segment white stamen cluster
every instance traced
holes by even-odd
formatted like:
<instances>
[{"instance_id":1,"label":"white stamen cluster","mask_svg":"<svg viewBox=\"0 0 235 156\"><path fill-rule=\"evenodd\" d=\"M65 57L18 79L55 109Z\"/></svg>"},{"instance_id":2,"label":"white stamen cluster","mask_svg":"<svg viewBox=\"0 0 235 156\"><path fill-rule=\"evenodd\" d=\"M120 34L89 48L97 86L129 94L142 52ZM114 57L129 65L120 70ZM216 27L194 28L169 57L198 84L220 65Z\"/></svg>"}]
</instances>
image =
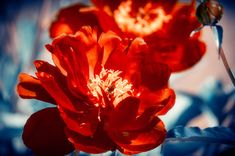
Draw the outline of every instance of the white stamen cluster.
<instances>
[{"instance_id":1,"label":"white stamen cluster","mask_svg":"<svg viewBox=\"0 0 235 156\"><path fill-rule=\"evenodd\" d=\"M105 107L105 103L102 91L103 90L107 97L110 102L111 100L114 106L114 107L121 101L127 97L132 96L133 96L133 93L132 84L131 84L126 80L120 77L121 71L108 70L103 68L99 75L95 75L95 77L90 79L90 82L88 83L88 87L93 96L100 100L101 97L102 99L101 98L102 103L101 106ZM99 105L100 104L96 105L99 106Z\"/></svg>"}]
</instances>

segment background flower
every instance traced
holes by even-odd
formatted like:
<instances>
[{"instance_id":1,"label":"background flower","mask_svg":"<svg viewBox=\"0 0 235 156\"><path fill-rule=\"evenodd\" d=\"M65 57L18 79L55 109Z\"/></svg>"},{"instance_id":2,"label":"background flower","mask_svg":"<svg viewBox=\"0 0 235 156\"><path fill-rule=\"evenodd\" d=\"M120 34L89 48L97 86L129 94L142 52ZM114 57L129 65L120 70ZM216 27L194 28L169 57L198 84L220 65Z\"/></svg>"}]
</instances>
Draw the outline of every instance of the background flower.
<instances>
[{"instance_id":1,"label":"background flower","mask_svg":"<svg viewBox=\"0 0 235 156\"><path fill-rule=\"evenodd\" d=\"M89 21L91 25L95 24L104 31L112 30L124 38L130 39L130 40L136 37L143 37L153 51L148 58L160 62L167 63L171 68L173 72L182 71L192 66L199 61L204 54L205 50L205 44L200 41L200 34L191 38L189 36L192 31L197 28L200 24L194 15L196 6L194 0L187 3L176 1L171 1L167 2L163 1L148 1L140 2L142 1L135 2L131 0L114 1L98 0L93 1L96 7L91 6L89 7L81 7L81 4L71 6L60 11L56 19L52 24L51 29L51 37L55 37L57 34L74 32L74 30L79 29L83 20L86 20L88 15L92 17L93 20ZM63 27L65 22L67 27L72 30L62 32L63 28L58 31L57 27ZM72 19L69 13L78 15L79 18ZM64 22L62 25L61 21Z\"/></svg>"}]
</instances>

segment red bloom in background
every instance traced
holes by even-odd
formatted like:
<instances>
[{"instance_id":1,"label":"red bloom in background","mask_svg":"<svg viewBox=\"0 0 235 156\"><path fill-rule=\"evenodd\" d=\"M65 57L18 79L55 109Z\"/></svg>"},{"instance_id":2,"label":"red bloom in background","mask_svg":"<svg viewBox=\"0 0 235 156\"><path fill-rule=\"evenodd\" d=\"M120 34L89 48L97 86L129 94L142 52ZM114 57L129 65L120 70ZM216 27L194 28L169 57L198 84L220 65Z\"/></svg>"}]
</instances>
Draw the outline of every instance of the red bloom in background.
<instances>
[{"instance_id":1,"label":"red bloom in background","mask_svg":"<svg viewBox=\"0 0 235 156\"><path fill-rule=\"evenodd\" d=\"M135 1L131 0L117 0L113 1L107 0L92 0L96 7L81 7L76 10L72 10L75 6L67 8L63 10L72 11L68 14L63 14L63 11L60 12L58 17L51 26L51 36L55 37L56 35L54 27L62 19L68 19L79 13L79 18L74 17L68 24L69 27L73 27L79 23L81 23L83 19L87 19L84 14L92 16L93 14L93 20L89 20L86 24L94 25L94 21L99 23L96 25L101 29L106 32L110 30L116 33L123 38L126 38L131 40L136 37L142 37L149 46L152 52L148 58L158 62L163 62L168 64L173 72L184 70L192 66L199 61L205 52L205 44L199 40L200 34L191 38L189 37L191 32L200 25L195 16L195 0L188 4L180 2L176 0L171 1L157 0L151 0L143 1L139 0ZM75 28L79 29L81 28L77 27Z\"/></svg>"},{"instance_id":2,"label":"red bloom in background","mask_svg":"<svg viewBox=\"0 0 235 156\"><path fill-rule=\"evenodd\" d=\"M111 32L104 33L97 37L97 31L88 27L84 27L74 35L63 35L54 39L51 45L46 46L51 53L55 66L43 61L35 61L35 65L37 69L36 77L21 73L19 79L20 81L17 87L17 91L22 98L33 98L54 104L58 107L48 108L37 112L30 117L25 126L23 136L24 143L37 154L65 154L72 151L73 148L90 153L100 153L117 149L126 154L131 154L138 153L150 150L156 147L162 143L165 137L166 133L163 122L156 116L163 115L173 106L175 98L174 91L168 88L168 81L170 74L168 66L160 63L150 62L143 57L144 53L148 53L147 44L140 38L134 39L131 43L127 43L115 34Z\"/></svg>"},{"instance_id":3,"label":"red bloom in background","mask_svg":"<svg viewBox=\"0 0 235 156\"><path fill-rule=\"evenodd\" d=\"M61 9L57 16L57 19L53 22L52 23L49 31L52 38L54 38L64 33L67 34L74 34L83 26L89 25L90 26L94 26L98 27L99 23L99 22L97 18L94 14L82 12L78 11L82 8L87 8L87 6L82 4L76 4L78 5L73 5L67 8L65 8Z\"/></svg>"}]
</instances>

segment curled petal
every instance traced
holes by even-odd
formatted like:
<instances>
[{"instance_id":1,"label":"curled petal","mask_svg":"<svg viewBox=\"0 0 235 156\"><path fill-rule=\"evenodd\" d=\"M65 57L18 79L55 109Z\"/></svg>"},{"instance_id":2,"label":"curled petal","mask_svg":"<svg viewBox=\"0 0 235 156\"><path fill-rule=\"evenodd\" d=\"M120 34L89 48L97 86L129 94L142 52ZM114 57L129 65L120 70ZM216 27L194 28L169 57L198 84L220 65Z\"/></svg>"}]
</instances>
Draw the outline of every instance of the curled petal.
<instances>
[{"instance_id":1,"label":"curled petal","mask_svg":"<svg viewBox=\"0 0 235 156\"><path fill-rule=\"evenodd\" d=\"M120 130L124 129L129 126L129 123L131 123L134 121L135 121L138 111L139 106L139 102L140 102L138 98L132 97L127 97L127 98L123 100L115 107L113 111L110 112L107 123L105 125L105 129L108 131L116 130Z\"/></svg>"},{"instance_id":2,"label":"curled petal","mask_svg":"<svg viewBox=\"0 0 235 156\"><path fill-rule=\"evenodd\" d=\"M55 100L51 97L49 93L43 88L40 81L36 78L27 74L23 73L22 72L19 76L19 84L17 86L17 91L20 97L25 98L27 98L32 99L32 98L40 100L51 103L52 104L56 104Z\"/></svg>"},{"instance_id":3,"label":"curled petal","mask_svg":"<svg viewBox=\"0 0 235 156\"><path fill-rule=\"evenodd\" d=\"M99 40L98 42L101 48L103 48L104 54L103 53L102 65L106 65L105 64L109 57L112 52L119 46L121 42L121 38L114 33L110 31L106 32L108 33L103 33L100 35Z\"/></svg>"},{"instance_id":4,"label":"curled petal","mask_svg":"<svg viewBox=\"0 0 235 156\"><path fill-rule=\"evenodd\" d=\"M23 135L23 140L25 144L27 147L31 148L36 155L64 155L69 153L73 151L75 149L72 145L67 139L66 134L65 136L64 129L65 125L61 119L58 111L57 108L47 108L33 114L27 121L27 122L24 128Z\"/></svg>"},{"instance_id":5,"label":"curled petal","mask_svg":"<svg viewBox=\"0 0 235 156\"><path fill-rule=\"evenodd\" d=\"M138 57L136 58L140 57L148 52L148 46L146 42L145 42L143 38L138 37L136 38L132 41L131 42L129 48L127 52L127 56L130 57L134 58Z\"/></svg>"},{"instance_id":6,"label":"curled petal","mask_svg":"<svg viewBox=\"0 0 235 156\"><path fill-rule=\"evenodd\" d=\"M159 145L164 141L166 135L166 131L163 123L159 118L155 117L154 117L151 122L141 129L130 131L116 131L108 132L109 135L112 139L118 146L118 148L122 153L127 154L134 154L146 151L153 149Z\"/></svg>"},{"instance_id":7,"label":"curled petal","mask_svg":"<svg viewBox=\"0 0 235 156\"><path fill-rule=\"evenodd\" d=\"M86 136L93 136L97 128L98 122L98 108L96 107L89 107L80 102L74 102L79 108L73 112L62 108L59 108L61 117L62 117L65 122L66 122L67 128L80 134Z\"/></svg>"},{"instance_id":8,"label":"curled petal","mask_svg":"<svg viewBox=\"0 0 235 156\"><path fill-rule=\"evenodd\" d=\"M173 106L175 102L175 94L173 90L168 88L167 88L154 92L152 92L145 90L141 93L140 99L141 99L139 111L139 113L145 112L144 111L149 108L154 108L156 114L159 115L163 115L167 113Z\"/></svg>"},{"instance_id":9,"label":"curled petal","mask_svg":"<svg viewBox=\"0 0 235 156\"><path fill-rule=\"evenodd\" d=\"M47 91L56 101L56 102L59 106L72 111L75 110L76 110L76 108L73 104L72 102L62 88L64 87L60 87L53 76L47 73L43 72L38 72L36 74L38 78L41 82L42 85Z\"/></svg>"},{"instance_id":10,"label":"curled petal","mask_svg":"<svg viewBox=\"0 0 235 156\"><path fill-rule=\"evenodd\" d=\"M50 94L55 99L62 117L66 124L68 128L77 131L82 134L88 136L92 135L96 129L96 126L98 122L98 116L97 118L98 111L96 107L92 107L92 104L90 107L86 104L81 101L85 100L81 97L82 98L75 98L71 93L70 95L70 90L67 88L65 80L63 79L63 75L60 73L58 71L55 67L43 61L35 61L35 64L38 71L37 75L41 82L43 86Z\"/></svg>"},{"instance_id":11,"label":"curled petal","mask_svg":"<svg viewBox=\"0 0 235 156\"><path fill-rule=\"evenodd\" d=\"M75 73L82 74L86 81L89 79L89 74L93 74L94 70L96 66L99 61L101 51L100 50L97 41L97 29L86 26L87 27L83 27L74 35L64 35L60 36L53 40L53 41L52 45L47 45L48 49L52 54L56 56L54 60L54 64L58 65L58 68L62 67L62 72L64 70L71 76L75 78L74 82L75 81L80 81L77 79L81 79L76 76Z\"/></svg>"},{"instance_id":12,"label":"curled petal","mask_svg":"<svg viewBox=\"0 0 235 156\"><path fill-rule=\"evenodd\" d=\"M80 134L75 132L68 129L66 129L66 133L69 138L70 141L74 144L75 148L83 151L89 153L102 153L110 150L114 150L116 149L116 145L113 142L107 135L107 133L103 130L101 126L98 126L97 130L94 134L93 136L84 136Z\"/></svg>"},{"instance_id":13,"label":"curled petal","mask_svg":"<svg viewBox=\"0 0 235 156\"><path fill-rule=\"evenodd\" d=\"M81 10L84 12L90 13L94 14L97 18L99 22L99 26L101 27L104 32L111 31L112 31L120 35L120 36L125 35L118 26L114 19L112 15L112 12L110 12L110 8L107 6L106 5L103 11L103 9L99 9L95 7L88 8ZM113 0L112 3L114 2L115 3Z\"/></svg>"},{"instance_id":14,"label":"curled petal","mask_svg":"<svg viewBox=\"0 0 235 156\"><path fill-rule=\"evenodd\" d=\"M151 63L151 61L146 61L142 64L141 69L141 84L145 86L151 90L151 91L155 91L157 90L168 86L168 82L171 72L170 68L165 64L155 63Z\"/></svg>"},{"instance_id":15,"label":"curled petal","mask_svg":"<svg viewBox=\"0 0 235 156\"><path fill-rule=\"evenodd\" d=\"M67 94L67 95L70 99L74 99L75 97L71 94L71 90L67 86L67 81L66 79L67 77L63 75L60 71L59 69L54 66L50 64L47 62L41 60L37 60L35 61L34 62L35 66L38 72L46 73L52 76L54 79L56 83L61 90L63 90L63 92ZM82 98L81 96L78 98ZM83 89L82 87L81 90Z\"/></svg>"},{"instance_id":16,"label":"curled petal","mask_svg":"<svg viewBox=\"0 0 235 156\"><path fill-rule=\"evenodd\" d=\"M134 82L133 78L137 71L138 72L142 62L144 54L147 53L148 48L147 45L142 38L135 38L134 40L124 39L121 40L117 35L111 32L108 32L101 36L100 44L105 48L104 51L104 55L105 65L104 67L108 69L112 69L122 71L122 72L126 79L131 80L134 84Z\"/></svg>"}]
</instances>

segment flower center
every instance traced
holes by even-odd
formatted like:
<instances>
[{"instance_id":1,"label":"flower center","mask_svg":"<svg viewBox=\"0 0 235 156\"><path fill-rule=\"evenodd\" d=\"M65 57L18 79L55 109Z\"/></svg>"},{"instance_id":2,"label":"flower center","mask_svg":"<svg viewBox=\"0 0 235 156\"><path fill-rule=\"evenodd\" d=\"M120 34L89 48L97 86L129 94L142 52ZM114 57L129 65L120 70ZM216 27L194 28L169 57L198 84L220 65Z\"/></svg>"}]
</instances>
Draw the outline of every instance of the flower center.
<instances>
[{"instance_id":1,"label":"flower center","mask_svg":"<svg viewBox=\"0 0 235 156\"><path fill-rule=\"evenodd\" d=\"M99 75L95 75L95 77L94 78L90 78L90 82L88 83L88 87L93 96L97 98L98 100L97 106L99 106L106 107L107 101L108 99L108 102L113 104L114 107L121 101L127 97L132 96L133 96L133 93L132 84L131 84L127 81L129 80L123 79L120 77L121 71L108 70L103 68Z\"/></svg>"},{"instance_id":2,"label":"flower center","mask_svg":"<svg viewBox=\"0 0 235 156\"><path fill-rule=\"evenodd\" d=\"M161 29L164 23L169 21L172 18L171 15L166 15L163 9L160 7L153 6L150 2L146 4L143 8L141 6L138 10L137 13L133 16L132 10L131 8L132 2L133 1L130 0L123 2L119 5L118 9L114 11L114 16L115 20L122 31L132 33L138 36L144 37L143 36L149 35L158 30Z\"/></svg>"}]
</instances>

